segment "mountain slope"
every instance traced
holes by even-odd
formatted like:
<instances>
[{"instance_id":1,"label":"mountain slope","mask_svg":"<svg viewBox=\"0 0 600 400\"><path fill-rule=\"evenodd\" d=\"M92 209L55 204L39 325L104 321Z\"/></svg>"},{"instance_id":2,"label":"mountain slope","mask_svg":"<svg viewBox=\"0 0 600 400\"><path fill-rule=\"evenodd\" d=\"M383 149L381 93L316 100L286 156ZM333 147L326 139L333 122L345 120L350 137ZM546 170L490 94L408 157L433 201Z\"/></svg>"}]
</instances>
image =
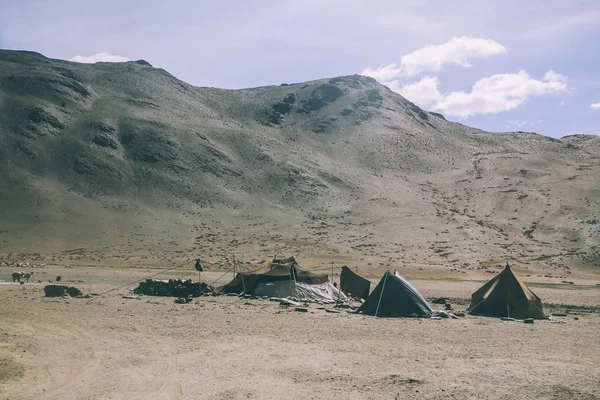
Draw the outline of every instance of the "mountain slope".
<instances>
[{"instance_id":1,"label":"mountain slope","mask_svg":"<svg viewBox=\"0 0 600 400\"><path fill-rule=\"evenodd\" d=\"M355 75L296 84L236 90L193 87L144 62L81 64L49 59L31 52L0 51L0 153L1 249L7 252L55 252L78 248L99 256L177 252L214 257L226 252L249 253L287 251L345 255L387 263L419 263L474 268L489 261L514 259L564 271L569 265L592 266L598 264L600 137L574 136L557 140L530 133L489 133L445 120L441 115L424 111L370 78Z\"/></svg>"}]
</instances>

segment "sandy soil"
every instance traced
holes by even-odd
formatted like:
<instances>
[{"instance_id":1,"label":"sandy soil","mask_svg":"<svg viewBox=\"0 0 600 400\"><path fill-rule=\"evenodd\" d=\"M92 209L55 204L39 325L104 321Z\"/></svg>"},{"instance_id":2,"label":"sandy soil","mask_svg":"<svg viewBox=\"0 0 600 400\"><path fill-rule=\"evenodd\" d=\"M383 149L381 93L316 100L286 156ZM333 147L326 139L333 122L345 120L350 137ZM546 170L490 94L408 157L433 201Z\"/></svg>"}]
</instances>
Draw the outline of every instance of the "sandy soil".
<instances>
[{"instance_id":1,"label":"sandy soil","mask_svg":"<svg viewBox=\"0 0 600 400\"><path fill-rule=\"evenodd\" d=\"M43 282L23 284L0 283L0 399L266 399L289 398L318 399L468 398L513 399L600 399L600 287L538 287L534 290L549 306L546 310L571 308L565 324L539 320L532 325L490 318L469 316L453 320L409 319L382 319L345 313L330 314L312 304L308 314L282 308L275 302L224 297L202 297L187 305L175 304L172 298L142 297L139 301L122 298L134 284L91 298L69 299L43 297ZM140 268L50 267L37 271L39 280L45 281L62 274L64 283L95 293L101 293L148 275L156 270ZM435 280L412 280L426 297L449 296L458 310L466 309L471 292L479 286L480 282ZM204 280L213 281L222 273L205 273ZM0 279L7 280L10 272L7 268L0 268ZM170 277L182 276L173 272Z\"/></svg>"}]
</instances>

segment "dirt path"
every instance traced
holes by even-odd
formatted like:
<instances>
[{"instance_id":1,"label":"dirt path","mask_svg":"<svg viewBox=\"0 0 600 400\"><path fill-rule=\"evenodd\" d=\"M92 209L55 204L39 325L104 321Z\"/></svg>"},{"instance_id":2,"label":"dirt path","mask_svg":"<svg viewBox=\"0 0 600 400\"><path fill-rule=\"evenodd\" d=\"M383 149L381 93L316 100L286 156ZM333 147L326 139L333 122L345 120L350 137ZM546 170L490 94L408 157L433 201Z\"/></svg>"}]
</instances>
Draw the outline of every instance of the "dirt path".
<instances>
[{"instance_id":1,"label":"dirt path","mask_svg":"<svg viewBox=\"0 0 600 400\"><path fill-rule=\"evenodd\" d=\"M345 313L329 314L313 305L307 314L284 309L274 302L226 297L198 299L187 305L174 304L171 298L144 297L140 300L123 299L126 289L90 299L50 299L42 297L42 285L0 285L0 360L10 360L0 375L10 377L0 382L0 399L268 399L285 398L326 399L460 398L517 399L592 399L600 397L600 317L597 312L569 315L564 325L540 320L533 325L481 317L468 317L455 320L405 319L382 319ZM468 282L414 281L427 297L436 294L467 299L474 285ZM561 297L574 304L599 304L600 290L568 290L544 289L541 294L562 306ZM85 284L94 291L105 290L115 283L131 279L130 272L96 270L99 276L87 275ZM25 374L19 377L18 366L24 368Z\"/></svg>"}]
</instances>

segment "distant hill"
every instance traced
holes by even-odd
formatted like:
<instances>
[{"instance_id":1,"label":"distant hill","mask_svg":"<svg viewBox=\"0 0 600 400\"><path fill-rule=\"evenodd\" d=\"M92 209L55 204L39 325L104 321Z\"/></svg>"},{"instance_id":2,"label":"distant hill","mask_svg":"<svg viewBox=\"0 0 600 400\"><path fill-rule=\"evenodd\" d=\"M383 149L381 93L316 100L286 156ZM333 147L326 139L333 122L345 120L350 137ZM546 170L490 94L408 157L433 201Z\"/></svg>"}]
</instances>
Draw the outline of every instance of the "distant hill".
<instances>
[{"instance_id":1,"label":"distant hill","mask_svg":"<svg viewBox=\"0 0 600 400\"><path fill-rule=\"evenodd\" d=\"M577 135L558 140L531 133L490 133L448 121L440 114L427 112L368 77L354 75L302 83L237 90L193 87L146 62L80 64L47 58L32 52L0 50L0 252L84 252L91 257L126 257L131 254L201 254L209 258L225 253L287 253L334 254L393 265L416 263L471 268L490 262L513 260L567 273L569 267L595 267L600 263L600 137Z\"/></svg>"}]
</instances>

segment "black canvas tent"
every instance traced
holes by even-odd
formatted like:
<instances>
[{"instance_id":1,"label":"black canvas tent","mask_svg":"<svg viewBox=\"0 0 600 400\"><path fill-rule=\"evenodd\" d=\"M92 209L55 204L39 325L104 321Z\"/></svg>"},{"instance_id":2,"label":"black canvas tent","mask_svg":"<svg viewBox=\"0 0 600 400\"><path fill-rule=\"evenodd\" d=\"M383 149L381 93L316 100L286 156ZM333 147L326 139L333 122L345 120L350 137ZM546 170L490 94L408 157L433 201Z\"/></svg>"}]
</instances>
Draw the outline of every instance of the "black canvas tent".
<instances>
[{"instance_id":1,"label":"black canvas tent","mask_svg":"<svg viewBox=\"0 0 600 400\"><path fill-rule=\"evenodd\" d=\"M247 294L251 295L282 298L287 297L313 301L334 302L338 300L347 301L346 296L333 286L326 275L313 273L300 267L293 257L285 259L274 259L270 265L261 267L254 271L238 273L232 281L223 286L217 288L217 292L226 293Z\"/></svg>"},{"instance_id":2,"label":"black canvas tent","mask_svg":"<svg viewBox=\"0 0 600 400\"><path fill-rule=\"evenodd\" d=\"M383 317L404 317L408 316L427 317L431 315L432 310L424 298L412 285L396 272L391 273L387 270L374 290L357 311L359 313Z\"/></svg>"},{"instance_id":3,"label":"black canvas tent","mask_svg":"<svg viewBox=\"0 0 600 400\"><path fill-rule=\"evenodd\" d=\"M545 317L542 307L541 299L532 292L514 273L508 264L501 272L472 294L472 300L469 308L469 312L474 315L478 315L500 317L509 317L521 319L529 318L542 319Z\"/></svg>"},{"instance_id":4,"label":"black canvas tent","mask_svg":"<svg viewBox=\"0 0 600 400\"><path fill-rule=\"evenodd\" d=\"M366 299L369 295L371 282L355 273L351 269L346 266L342 266L342 270L340 276L340 287L343 292L348 294L353 297L358 298Z\"/></svg>"}]
</instances>

